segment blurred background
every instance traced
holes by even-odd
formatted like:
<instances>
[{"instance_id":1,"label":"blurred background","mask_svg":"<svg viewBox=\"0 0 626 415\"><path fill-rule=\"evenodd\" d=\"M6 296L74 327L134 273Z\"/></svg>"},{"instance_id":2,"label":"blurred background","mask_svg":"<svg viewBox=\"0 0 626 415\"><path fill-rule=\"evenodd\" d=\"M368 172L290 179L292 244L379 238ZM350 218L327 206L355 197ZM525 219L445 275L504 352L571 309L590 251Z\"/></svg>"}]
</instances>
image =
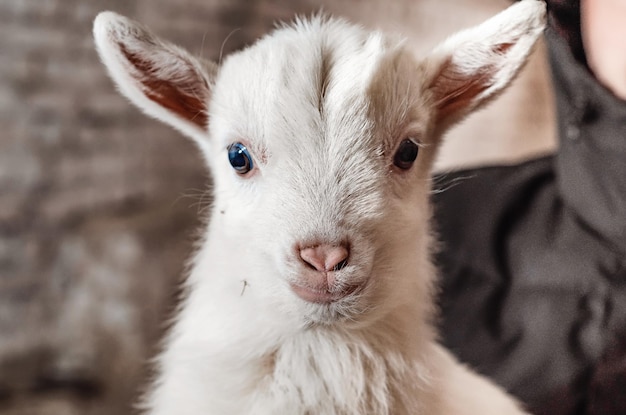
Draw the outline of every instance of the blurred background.
<instances>
[{"instance_id":1,"label":"blurred background","mask_svg":"<svg viewBox=\"0 0 626 415\"><path fill-rule=\"evenodd\" d=\"M113 10L139 20L161 36L207 58L217 60L222 47L225 54L240 49L268 31L280 20L291 20L295 14L307 14L322 9L366 26L404 34L420 55L452 32L479 22L507 6L507 0L142 0L0 0L0 415L73 415L130 414L132 403L149 373L147 361L157 350L163 323L172 307L200 217L208 203L209 180L194 145L174 131L142 115L116 93L94 51L90 26L98 11ZM543 44L514 87L486 110L472 117L450 134L437 168L442 169L489 163L512 163L554 149L553 108Z\"/></svg>"}]
</instances>

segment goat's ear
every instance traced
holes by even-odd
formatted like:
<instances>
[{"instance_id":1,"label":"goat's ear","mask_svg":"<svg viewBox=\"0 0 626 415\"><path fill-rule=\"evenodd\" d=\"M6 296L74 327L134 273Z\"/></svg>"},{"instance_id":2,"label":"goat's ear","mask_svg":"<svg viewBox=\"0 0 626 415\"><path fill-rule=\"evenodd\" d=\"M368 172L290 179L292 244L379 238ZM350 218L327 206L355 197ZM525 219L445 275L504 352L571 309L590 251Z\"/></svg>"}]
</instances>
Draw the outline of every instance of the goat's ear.
<instances>
[{"instance_id":1,"label":"goat's ear","mask_svg":"<svg viewBox=\"0 0 626 415\"><path fill-rule=\"evenodd\" d=\"M545 24L545 5L543 1L523 0L476 27L458 33L445 41L435 49L425 63L427 86L433 96L438 128L444 129L497 96L515 77L524 64L536 41L541 34Z\"/></svg>"},{"instance_id":2,"label":"goat's ear","mask_svg":"<svg viewBox=\"0 0 626 415\"><path fill-rule=\"evenodd\" d=\"M169 124L194 139L202 146L207 137L208 105L212 84L218 68L215 64L198 59L174 45L162 41L135 22L112 12L101 12L94 21L94 37L99 55L122 94L124 95L147 114Z\"/></svg>"}]
</instances>

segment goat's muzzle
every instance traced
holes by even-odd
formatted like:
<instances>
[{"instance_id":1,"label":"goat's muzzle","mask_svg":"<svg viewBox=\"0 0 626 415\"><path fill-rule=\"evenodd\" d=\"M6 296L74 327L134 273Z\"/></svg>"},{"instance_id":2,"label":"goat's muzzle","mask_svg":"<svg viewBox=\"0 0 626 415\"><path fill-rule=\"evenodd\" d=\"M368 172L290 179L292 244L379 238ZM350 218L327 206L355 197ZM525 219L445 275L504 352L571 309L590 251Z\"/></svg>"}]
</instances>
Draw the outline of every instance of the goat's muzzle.
<instances>
[{"instance_id":1,"label":"goat's muzzle","mask_svg":"<svg viewBox=\"0 0 626 415\"><path fill-rule=\"evenodd\" d=\"M337 279L338 275L348 264L350 253L349 246L345 244L336 245L326 244L319 244L298 249L299 258L303 269L297 281L290 283L291 288L297 296L308 302L317 303L329 303L337 301L353 293L359 288L361 284L343 284Z\"/></svg>"}]
</instances>

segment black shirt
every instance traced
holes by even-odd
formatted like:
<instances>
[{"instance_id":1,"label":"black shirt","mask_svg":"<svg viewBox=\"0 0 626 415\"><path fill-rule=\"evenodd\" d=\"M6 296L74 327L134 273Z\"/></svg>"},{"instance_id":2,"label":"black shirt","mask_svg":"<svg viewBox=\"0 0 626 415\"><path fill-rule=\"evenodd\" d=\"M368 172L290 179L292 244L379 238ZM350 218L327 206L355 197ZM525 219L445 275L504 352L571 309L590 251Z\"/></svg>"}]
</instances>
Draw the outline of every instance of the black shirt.
<instances>
[{"instance_id":1,"label":"black shirt","mask_svg":"<svg viewBox=\"0 0 626 415\"><path fill-rule=\"evenodd\" d=\"M566 20L556 21L558 5L551 10L551 26L547 32L557 106L560 146L557 154L515 166L488 167L446 174L444 181L456 183L447 190L435 195L436 220L442 248L437 257L443 284L441 298L443 341L461 360L494 379L523 401L534 414L626 414L626 103L616 98L596 81L585 65L579 34L566 36L563 21L580 25L580 17L567 7Z\"/></svg>"}]
</instances>

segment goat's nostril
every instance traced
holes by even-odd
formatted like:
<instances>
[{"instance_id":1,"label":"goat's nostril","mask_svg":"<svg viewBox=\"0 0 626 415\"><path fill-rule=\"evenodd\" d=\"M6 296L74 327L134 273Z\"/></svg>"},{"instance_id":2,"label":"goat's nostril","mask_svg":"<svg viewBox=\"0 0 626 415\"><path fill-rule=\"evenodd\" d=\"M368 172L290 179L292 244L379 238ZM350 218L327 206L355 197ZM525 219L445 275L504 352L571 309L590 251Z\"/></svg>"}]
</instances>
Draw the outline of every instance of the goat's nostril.
<instances>
[{"instance_id":1,"label":"goat's nostril","mask_svg":"<svg viewBox=\"0 0 626 415\"><path fill-rule=\"evenodd\" d=\"M344 268L347 264L347 258L342 260L333 267L333 271L338 271Z\"/></svg>"},{"instance_id":2,"label":"goat's nostril","mask_svg":"<svg viewBox=\"0 0 626 415\"><path fill-rule=\"evenodd\" d=\"M311 247L300 249L300 256L304 263L316 270L322 272L338 271L342 269L347 265L349 253L347 247L340 245L330 245L322 244Z\"/></svg>"}]
</instances>

